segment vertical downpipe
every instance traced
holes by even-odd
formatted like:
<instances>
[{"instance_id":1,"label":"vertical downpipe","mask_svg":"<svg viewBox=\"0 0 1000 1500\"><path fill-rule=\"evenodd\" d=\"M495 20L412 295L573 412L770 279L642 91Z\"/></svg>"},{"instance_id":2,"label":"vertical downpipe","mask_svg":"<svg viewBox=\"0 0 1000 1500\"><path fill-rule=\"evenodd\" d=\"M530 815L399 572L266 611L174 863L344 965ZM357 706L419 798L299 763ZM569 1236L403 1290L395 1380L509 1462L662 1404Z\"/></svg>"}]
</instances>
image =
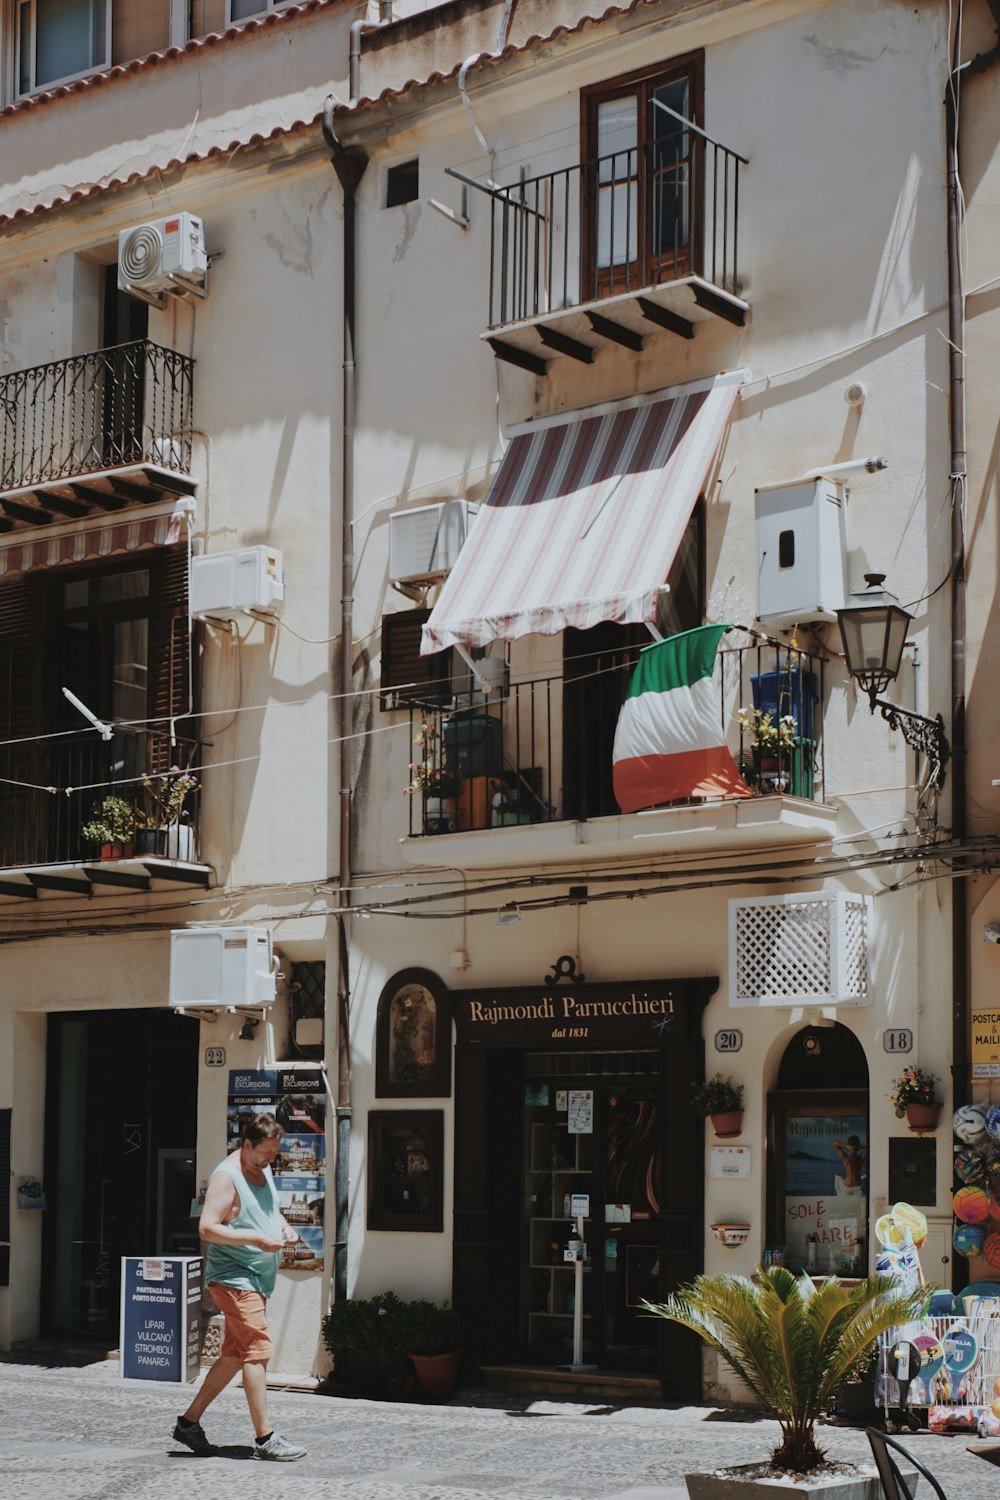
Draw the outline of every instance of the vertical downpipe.
<instances>
[{"instance_id":1,"label":"vertical downpipe","mask_svg":"<svg viewBox=\"0 0 1000 1500\"><path fill-rule=\"evenodd\" d=\"M333 131L334 100L325 101L322 128L343 193L343 380L342 403L342 560L338 734L340 741L339 770L339 902L342 913L338 920L337 1073L335 1208L334 1300L342 1300L347 1297L349 1185L349 1159L351 1124L349 917L343 912L350 904L351 868L351 732L353 721L353 614L354 568L353 543L355 418L356 406L355 322L356 310L356 191L369 161L363 152L345 149Z\"/></svg>"}]
</instances>

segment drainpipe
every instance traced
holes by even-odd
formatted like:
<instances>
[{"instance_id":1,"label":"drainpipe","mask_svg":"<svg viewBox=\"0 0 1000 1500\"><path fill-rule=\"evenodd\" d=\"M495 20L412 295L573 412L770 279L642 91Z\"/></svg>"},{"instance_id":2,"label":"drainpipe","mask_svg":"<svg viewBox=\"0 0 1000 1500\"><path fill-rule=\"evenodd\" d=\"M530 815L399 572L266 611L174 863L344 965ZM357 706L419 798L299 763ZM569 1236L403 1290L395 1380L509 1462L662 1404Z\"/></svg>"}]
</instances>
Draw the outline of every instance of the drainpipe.
<instances>
[{"instance_id":1,"label":"drainpipe","mask_svg":"<svg viewBox=\"0 0 1000 1500\"><path fill-rule=\"evenodd\" d=\"M333 130L334 99L325 100L321 125L343 193L343 381L342 404L342 562L338 731L340 740L339 841L339 891L341 909L350 906L351 866L351 793L352 663L354 571L353 542L355 413L356 409L355 350L356 192L369 160L361 151L345 149ZM335 1217L334 1299L340 1301L347 1297L349 1169L351 1118L349 920L344 914L338 918L338 980L337 1139L335 1185Z\"/></svg>"},{"instance_id":2,"label":"drainpipe","mask_svg":"<svg viewBox=\"0 0 1000 1500\"><path fill-rule=\"evenodd\" d=\"M362 33L386 26L393 21L393 0L380 0L378 22L373 22L363 19L356 20L350 27L349 58L349 86L350 102L355 104L360 92L360 73L361 39Z\"/></svg>"},{"instance_id":3,"label":"drainpipe","mask_svg":"<svg viewBox=\"0 0 1000 1500\"><path fill-rule=\"evenodd\" d=\"M959 114L958 102L963 74L980 74L1000 61L1000 0L986 0L998 32L995 45L963 66L957 53L962 27L956 27L951 71L945 100L946 128L949 370L951 525L951 658L952 828L955 839L964 839L967 831L966 786L966 573L965 506L967 482L965 387L965 324L961 261ZM970 1087L969 1003L970 999L968 910L967 880L960 877L952 882L952 1052L953 1101L956 1106L968 1100Z\"/></svg>"}]
</instances>

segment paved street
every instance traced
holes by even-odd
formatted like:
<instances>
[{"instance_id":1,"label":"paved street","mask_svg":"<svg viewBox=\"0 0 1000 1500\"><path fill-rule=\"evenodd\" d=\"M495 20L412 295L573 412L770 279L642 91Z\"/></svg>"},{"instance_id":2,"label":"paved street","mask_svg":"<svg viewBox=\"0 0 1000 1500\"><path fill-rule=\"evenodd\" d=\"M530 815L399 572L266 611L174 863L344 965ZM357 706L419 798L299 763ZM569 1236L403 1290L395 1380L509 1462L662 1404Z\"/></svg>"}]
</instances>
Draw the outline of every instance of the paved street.
<instances>
[{"instance_id":1,"label":"paved street","mask_svg":"<svg viewBox=\"0 0 1000 1500\"><path fill-rule=\"evenodd\" d=\"M473 1405L484 1397L476 1391L444 1407L339 1400L288 1392L272 1393L272 1414L279 1430L309 1446L308 1457L288 1466L250 1462L250 1431L241 1391L225 1392L205 1419L208 1435L221 1446L219 1456L197 1460L169 1438L175 1414L187 1403L190 1387L119 1380L117 1363L107 1362L76 1371L0 1364L0 1495L9 1500L181 1500L185 1497L232 1497L236 1500L477 1500L682 1500L684 1471L765 1456L776 1435L774 1423L728 1419L710 1407L652 1408L586 1407L540 1400L522 1409ZM994 1500L998 1470L966 1453L965 1438L921 1435L906 1441L941 1481L950 1500ZM861 1457L868 1453L864 1435L858 1429L822 1428L822 1441L832 1456Z\"/></svg>"}]
</instances>

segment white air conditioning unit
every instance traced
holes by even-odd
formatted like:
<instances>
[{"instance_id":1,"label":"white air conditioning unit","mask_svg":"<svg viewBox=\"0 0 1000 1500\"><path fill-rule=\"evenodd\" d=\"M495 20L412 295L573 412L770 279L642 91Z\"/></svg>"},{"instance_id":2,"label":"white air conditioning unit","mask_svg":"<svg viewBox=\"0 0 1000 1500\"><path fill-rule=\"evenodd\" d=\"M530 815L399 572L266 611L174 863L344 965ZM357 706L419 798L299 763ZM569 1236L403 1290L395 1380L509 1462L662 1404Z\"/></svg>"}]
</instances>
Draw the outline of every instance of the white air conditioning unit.
<instances>
[{"instance_id":1,"label":"white air conditioning unit","mask_svg":"<svg viewBox=\"0 0 1000 1500\"><path fill-rule=\"evenodd\" d=\"M271 1003L275 999L276 981L270 931L254 926L179 929L171 932L169 1003L173 1008L198 1008L257 1007Z\"/></svg>"},{"instance_id":2,"label":"white air conditioning unit","mask_svg":"<svg viewBox=\"0 0 1000 1500\"><path fill-rule=\"evenodd\" d=\"M454 499L421 507L392 513L389 518L389 578L391 583L429 583L441 580L452 570L467 536L470 524L478 511L478 506L466 500Z\"/></svg>"},{"instance_id":3,"label":"white air conditioning unit","mask_svg":"<svg viewBox=\"0 0 1000 1500\"><path fill-rule=\"evenodd\" d=\"M806 1007L863 1006L872 1004L869 963L873 916L870 896L839 892L835 893L806 893L751 899L736 899L729 901L729 1002L732 1007Z\"/></svg>"},{"instance_id":4,"label":"white air conditioning unit","mask_svg":"<svg viewBox=\"0 0 1000 1500\"><path fill-rule=\"evenodd\" d=\"M120 233L118 249L118 286L120 290L156 295L168 292L181 292L204 288L207 277L208 262L201 219L184 212L167 218L142 224Z\"/></svg>"},{"instance_id":5,"label":"white air conditioning unit","mask_svg":"<svg viewBox=\"0 0 1000 1500\"><path fill-rule=\"evenodd\" d=\"M199 555L192 558L189 588L190 609L193 617L238 615L252 609L275 613L284 598L283 553L279 550L261 545L237 550Z\"/></svg>"}]
</instances>

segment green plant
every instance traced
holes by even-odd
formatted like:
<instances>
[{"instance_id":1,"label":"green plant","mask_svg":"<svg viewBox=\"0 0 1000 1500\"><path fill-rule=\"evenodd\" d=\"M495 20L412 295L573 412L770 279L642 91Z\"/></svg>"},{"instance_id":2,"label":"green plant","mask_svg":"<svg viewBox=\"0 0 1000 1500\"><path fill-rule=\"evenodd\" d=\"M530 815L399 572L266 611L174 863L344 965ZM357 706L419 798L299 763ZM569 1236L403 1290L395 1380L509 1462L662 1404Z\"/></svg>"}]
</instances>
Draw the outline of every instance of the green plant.
<instances>
[{"instance_id":1,"label":"green plant","mask_svg":"<svg viewBox=\"0 0 1000 1500\"><path fill-rule=\"evenodd\" d=\"M721 1074L716 1074L712 1079L692 1084L691 1093L691 1103L695 1114L702 1118L717 1114L743 1110L743 1085L736 1083L730 1078L723 1078Z\"/></svg>"},{"instance_id":2,"label":"green plant","mask_svg":"<svg viewBox=\"0 0 1000 1500\"><path fill-rule=\"evenodd\" d=\"M449 798L455 796L459 789L459 778L445 766L439 731L423 720L413 743L421 753L420 759L411 761L408 765L411 777L409 785L404 789L404 795L420 793L427 797Z\"/></svg>"},{"instance_id":3,"label":"green plant","mask_svg":"<svg viewBox=\"0 0 1000 1500\"><path fill-rule=\"evenodd\" d=\"M794 748L797 728L795 716L791 714L785 715L775 721L770 711L755 708L738 710L737 719L742 731L749 734L753 746L768 753L776 753L781 749Z\"/></svg>"},{"instance_id":4,"label":"green plant","mask_svg":"<svg viewBox=\"0 0 1000 1500\"><path fill-rule=\"evenodd\" d=\"M462 1347L464 1339L461 1315L446 1303L439 1305L427 1300L417 1300L407 1304L407 1353L420 1356L429 1356L450 1353Z\"/></svg>"},{"instance_id":5,"label":"green plant","mask_svg":"<svg viewBox=\"0 0 1000 1500\"><path fill-rule=\"evenodd\" d=\"M176 825L187 812L184 806L187 797L190 793L199 789L200 782L188 772L183 772L179 765L172 765L167 773L144 777L143 784L149 800L155 810L152 820L152 826L162 828Z\"/></svg>"},{"instance_id":6,"label":"green plant","mask_svg":"<svg viewBox=\"0 0 1000 1500\"><path fill-rule=\"evenodd\" d=\"M141 817L134 805L117 796L109 795L104 798L92 819L81 826L81 837L89 843L122 845L131 841L137 828L141 822Z\"/></svg>"},{"instance_id":7,"label":"green plant","mask_svg":"<svg viewBox=\"0 0 1000 1500\"><path fill-rule=\"evenodd\" d=\"M939 1103L937 1095L938 1076L927 1072L917 1067L908 1066L894 1083L888 1097L889 1101L894 1106L897 1116L903 1117L907 1103L914 1103L930 1106Z\"/></svg>"},{"instance_id":8,"label":"green plant","mask_svg":"<svg viewBox=\"0 0 1000 1500\"><path fill-rule=\"evenodd\" d=\"M322 1320L321 1329L325 1345L334 1362L334 1376L337 1383L355 1385L383 1394L400 1395L413 1371L408 1358L408 1304L389 1291L367 1299L346 1299L335 1302Z\"/></svg>"},{"instance_id":9,"label":"green plant","mask_svg":"<svg viewBox=\"0 0 1000 1500\"><path fill-rule=\"evenodd\" d=\"M816 1446L813 1426L858 1361L883 1332L920 1317L929 1298L925 1287L904 1293L889 1276L868 1277L850 1290L833 1277L818 1286L807 1276L798 1277L785 1267L758 1267L753 1281L732 1275L701 1276L662 1304L644 1303L648 1312L694 1330L742 1380L780 1425L782 1439L771 1455L773 1465L805 1474L823 1462L823 1451Z\"/></svg>"}]
</instances>

